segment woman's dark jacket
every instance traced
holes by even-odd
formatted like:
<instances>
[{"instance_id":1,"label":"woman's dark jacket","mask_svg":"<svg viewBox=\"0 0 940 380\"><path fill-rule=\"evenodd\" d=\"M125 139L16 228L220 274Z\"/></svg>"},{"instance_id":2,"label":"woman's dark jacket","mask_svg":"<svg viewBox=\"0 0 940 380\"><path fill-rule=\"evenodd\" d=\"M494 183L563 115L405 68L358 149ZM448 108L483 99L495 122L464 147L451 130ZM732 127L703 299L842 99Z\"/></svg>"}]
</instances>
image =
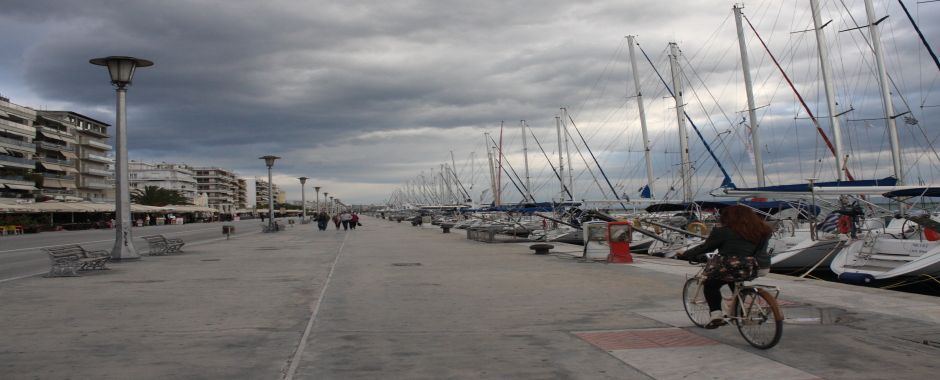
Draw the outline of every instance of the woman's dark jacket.
<instances>
[{"instance_id":1,"label":"woman's dark jacket","mask_svg":"<svg viewBox=\"0 0 940 380\"><path fill-rule=\"evenodd\" d=\"M740 237L732 231L731 227L715 227L703 243L686 251L682 256L686 258L694 258L700 255L708 253L717 249L720 256L731 257L743 257L752 256L756 258L760 269L769 269L771 264L770 255L767 250L769 240L764 240L759 246L753 243Z\"/></svg>"}]
</instances>

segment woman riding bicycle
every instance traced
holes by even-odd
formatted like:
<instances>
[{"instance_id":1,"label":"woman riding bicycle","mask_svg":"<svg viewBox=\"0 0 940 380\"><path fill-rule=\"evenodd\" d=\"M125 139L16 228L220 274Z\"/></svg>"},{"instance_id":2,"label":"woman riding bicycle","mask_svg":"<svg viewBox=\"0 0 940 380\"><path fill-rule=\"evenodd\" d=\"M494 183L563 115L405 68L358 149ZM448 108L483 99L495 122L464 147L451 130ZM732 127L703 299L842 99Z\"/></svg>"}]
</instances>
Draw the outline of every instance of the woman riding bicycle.
<instances>
[{"instance_id":1,"label":"woman riding bicycle","mask_svg":"<svg viewBox=\"0 0 940 380\"><path fill-rule=\"evenodd\" d=\"M722 299L720 288L727 284L733 292L734 281L729 281L728 272L734 272L736 280L749 280L769 273L770 263L770 256L767 250L768 242L773 230L747 206L735 205L720 210L719 222L723 226L714 228L703 243L686 251L676 251L676 257L682 259L693 259L717 249L721 264L707 265L706 272L712 267L716 268L702 284L704 297L710 309L710 320L705 329L713 329L725 324L721 305ZM717 272L719 268L722 272L720 276ZM743 273L754 273L749 275Z\"/></svg>"}]
</instances>

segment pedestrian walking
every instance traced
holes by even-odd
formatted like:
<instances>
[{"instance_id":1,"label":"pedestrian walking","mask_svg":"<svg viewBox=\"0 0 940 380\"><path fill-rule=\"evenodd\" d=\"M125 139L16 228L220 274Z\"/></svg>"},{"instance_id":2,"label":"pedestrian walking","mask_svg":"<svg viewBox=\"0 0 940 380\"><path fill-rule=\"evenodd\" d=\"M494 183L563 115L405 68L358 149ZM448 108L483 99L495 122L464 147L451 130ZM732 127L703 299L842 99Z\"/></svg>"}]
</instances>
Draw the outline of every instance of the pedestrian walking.
<instances>
[{"instance_id":1,"label":"pedestrian walking","mask_svg":"<svg viewBox=\"0 0 940 380\"><path fill-rule=\"evenodd\" d=\"M339 230L341 225L340 214L337 214L333 216L332 219L335 224L336 228L336 230Z\"/></svg>"},{"instance_id":2,"label":"pedestrian walking","mask_svg":"<svg viewBox=\"0 0 940 380\"><path fill-rule=\"evenodd\" d=\"M350 227L351 229L355 229L359 225L359 216L356 214L351 212L349 213L350 217Z\"/></svg>"},{"instance_id":3,"label":"pedestrian walking","mask_svg":"<svg viewBox=\"0 0 940 380\"><path fill-rule=\"evenodd\" d=\"M352 218L350 214L343 210L339 217L342 223L344 231L348 229L350 225L350 221Z\"/></svg>"},{"instance_id":4,"label":"pedestrian walking","mask_svg":"<svg viewBox=\"0 0 940 380\"><path fill-rule=\"evenodd\" d=\"M330 220L331 219L329 215L324 211L322 211L316 215L315 219L317 222L318 228L321 232L326 230L327 224Z\"/></svg>"}]
</instances>

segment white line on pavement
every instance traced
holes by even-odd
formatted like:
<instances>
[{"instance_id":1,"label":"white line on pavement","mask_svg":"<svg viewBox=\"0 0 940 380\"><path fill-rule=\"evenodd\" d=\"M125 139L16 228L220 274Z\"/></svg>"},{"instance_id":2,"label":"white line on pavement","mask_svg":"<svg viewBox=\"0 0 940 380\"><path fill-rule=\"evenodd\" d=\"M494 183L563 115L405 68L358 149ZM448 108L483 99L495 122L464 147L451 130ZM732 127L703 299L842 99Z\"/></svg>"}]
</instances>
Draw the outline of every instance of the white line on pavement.
<instances>
[{"instance_id":1,"label":"white line on pavement","mask_svg":"<svg viewBox=\"0 0 940 380\"><path fill-rule=\"evenodd\" d=\"M312 314L304 332L300 342L286 374L284 380L292 380L297 368L306 345L307 340L314 324L332 276L341 253L347 239L348 239L349 233L347 232L341 245L324 285L313 309Z\"/></svg>"}]
</instances>

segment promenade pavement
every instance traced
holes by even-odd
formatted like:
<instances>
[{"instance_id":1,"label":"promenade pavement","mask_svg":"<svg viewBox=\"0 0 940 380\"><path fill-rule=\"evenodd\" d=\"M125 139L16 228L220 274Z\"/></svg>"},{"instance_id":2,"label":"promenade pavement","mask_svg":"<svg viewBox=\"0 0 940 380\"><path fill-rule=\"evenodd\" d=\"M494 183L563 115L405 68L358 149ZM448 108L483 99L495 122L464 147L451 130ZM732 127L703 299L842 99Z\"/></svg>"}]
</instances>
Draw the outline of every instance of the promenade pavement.
<instances>
[{"instance_id":1,"label":"promenade pavement","mask_svg":"<svg viewBox=\"0 0 940 380\"><path fill-rule=\"evenodd\" d=\"M44 278L37 276L0 283L0 379L754 379L921 379L934 377L940 360L940 302L938 298L771 275L759 282L780 286L786 321L782 342L771 350L750 348L732 325L709 331L691 326L682 308L680 296L684 276L697 268L676 261L639 257L634 265L585 262L575 257L581 247L558 245L551 256L535 256L525 243L488 244L466 240L461 229L445 235L441 230L363 216L363 226L351 231L317 231L314 224L296 225L281 233L244 235L213 243L185 247L183 253L110 264L111 270L85 272L78 278Z\"/></svg>"}]
</instances>

